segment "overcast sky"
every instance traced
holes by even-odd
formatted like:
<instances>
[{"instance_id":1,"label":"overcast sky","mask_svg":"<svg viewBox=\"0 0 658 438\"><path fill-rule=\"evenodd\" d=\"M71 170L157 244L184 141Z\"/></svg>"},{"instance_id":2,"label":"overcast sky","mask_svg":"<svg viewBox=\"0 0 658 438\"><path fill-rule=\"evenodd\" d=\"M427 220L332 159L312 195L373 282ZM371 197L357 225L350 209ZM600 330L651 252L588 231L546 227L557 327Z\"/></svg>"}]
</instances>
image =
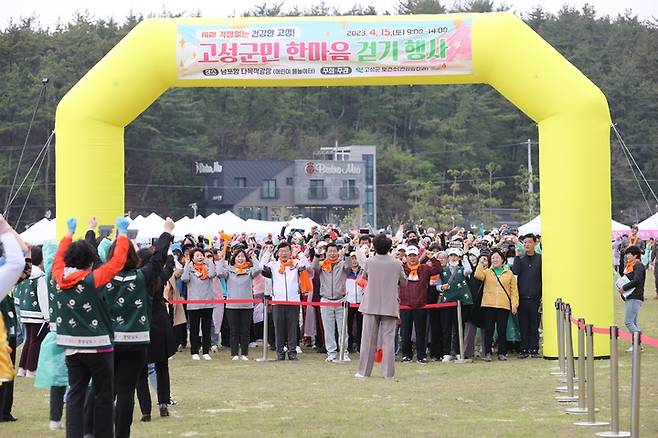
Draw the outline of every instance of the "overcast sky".
<instances>
[{"instance_id":1,"label":"overcast sky","mask_svg":"<svg viewBox=\"0 0 658 438\"><path fill-rule=\"evenodd\" d=\"M96 18L112 17L120 22L131 10L139 14L158 13L165 7L172 12L194 12L200 10L204 17L224 17L241 14L257 5L262 4L264 0L217 0L213 1L187 0L101 0L0 0L3 4L0 10L0 27L4 29L12 18L15 22L20 18L36 14L42 26L52 27L60 18L63 23L69 21L75 12L87 10ZM515 12L526 12L541 3L545 8L555 13L564 3L580 8L585 2L593 5L601 16L607 14L614 16L630 8L642 19L658 18L658 0L504 0L495 3L509 5ZM374 4L379 12L395 12L399 0L326 0L325 4L343 11L348 10L355 4L367 5ZM318 0L285 0L284 11L296 5L303 9L320 2ZM280 1L269 1L269 5L282 2ZM447 0L446 4L452 4L453 0Z\"/></svg>"}]
</instances>

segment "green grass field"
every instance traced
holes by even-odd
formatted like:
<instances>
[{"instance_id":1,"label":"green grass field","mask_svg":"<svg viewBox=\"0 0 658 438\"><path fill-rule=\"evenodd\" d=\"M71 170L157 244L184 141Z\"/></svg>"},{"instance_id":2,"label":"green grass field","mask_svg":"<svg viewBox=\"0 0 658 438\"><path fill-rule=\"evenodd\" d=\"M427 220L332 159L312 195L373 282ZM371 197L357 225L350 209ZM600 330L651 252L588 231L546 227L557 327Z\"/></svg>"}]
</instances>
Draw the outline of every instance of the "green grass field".
<instances>
[{"instance_id":1,"label":"green grass field","mask_svg":"<svg viewBox=\"0 0 658 438\"><path fill-rule=\"evenodd\" d=\"M192 362L186 353L177 354L171 362L172 393L178 404L170 409L171 418L159 418L156 406L152 423L139 423L140 414L137 403L132 431L133 437L298 436L488 436L523 437L590 436L606 428L584 429L571 424L581 418L564 414L565 404L556 403L554 388L561 384L548 373L557 362L540 359L511 360L504 362L462 364L440 364L396 363L396 377L386 381L378 377L378 367L370 379L355 379L356 359L348 365L324 363L324 355L306 351L298 362L231 362L225 349L215 354L212 362ZM63 432L48 431L48 392L33 388L31 379L17 378L13 413L20 421L13 423L0 423L0 437L49 437L64 436ZM658 436L658 350L646 347L642 357L641 426L643 436ZM630 430L630 354L621 352L620 357L620 414L622 430ZM597 419L609 420L609 361L596 361ZM654 300L653 287L647 287L646 302L640 312L640 325L646 334L658 337L658 300ZM623 304L615 296L617 324L623 327ZM620 350L627 348L629 343L620 339ZM646 285L653 285L653 277L649 277ZM252 351L252 357L259 357L259 351Z\"/></svg>"}]
</instances>

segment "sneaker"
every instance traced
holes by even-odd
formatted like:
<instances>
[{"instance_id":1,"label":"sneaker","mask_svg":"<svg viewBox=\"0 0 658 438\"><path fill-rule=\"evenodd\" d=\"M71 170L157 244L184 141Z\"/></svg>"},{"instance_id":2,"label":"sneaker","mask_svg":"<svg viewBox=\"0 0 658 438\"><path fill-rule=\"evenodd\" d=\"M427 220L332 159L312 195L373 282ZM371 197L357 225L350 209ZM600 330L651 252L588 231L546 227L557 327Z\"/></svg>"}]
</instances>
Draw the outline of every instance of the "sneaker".
<instances>
[{"instance_id":1,"label":"sneaker","mask_svg":"<svg viewBox=\"0 0 658 438\"><path fill-rule=\"evenodd\" d=\"M530 357L534 359L541 358L541 355L537 352L535 351L530 353Z\"/></svg>"},{"instance_id":2,"label":"sneaker","mask_svg":"<svg viewBox=\"0 0 658 438\"><path fill-rule=\"evenodd\" d=\"M240 360L239 356L235 355L237 356L233 356L232 359L232 361L236 361Z\"/></svg>"},{"instance_id":3,"label":"sneaker","mask_svg":"<svg viewBox=\"0 0 658 438\"><path fill-rule=\"evenodd\" d=\"M257 342L250 342L248 346L250 348L256 348L258 346Z\"/></svg>"},{"instance_id":4,"label":"sneaker","mask_svg":"<svg viewBox=\"0 0 658 438\"><path fill-rule=\"evenodd\" d=\"M22 368L18 368L18 370L16 374L17 377L25 377L26 375L26 371Z\"/></svg>"},{"instance_id":5,"label":"sneaker","mask_svg":"<svg viewBox=\"0 0 658 438\"><path fill-rule=\"evenodd\" d=\"M298 354L302 354L303 352L300 346L297 346L296 349L296 353Z\"/></svg>"},{"instance_id":6,"label":"sneaker","mask_svg":"<svg viewBox=\"0 0 658 438\"><path fill-rule=\"evenodd\" d=\"M633 346L629 347L629 348L625 350L625 352L630 353L634 352L633 351ZM641 352L644 351L644 347L642 345L640 349ZM29 371L28 372L29 374Z\"/></svg>"},{"instance_id":7,"label":"sneaker","mask_svg":"<svg viewBox=\"0 0 658 438\"><path fill-rule=\"evenodd\" d=\"M212 345L211 347L211 351L213 352L217 352L218 350L218 349L217 345Z\"/></svg>"},{"instance_id":8,"label":"sneaker","mask_svg":"<svg viewBox=\"0 0 658 438\"><path fill-rule=\"evenodd\" d=\"M365 376L357 372L357 373L354 374L354 377L357 378L365 378Z\"/></svg>"},{"instance_id":9,"label":"sneaker","mask_svg":"<svg viewBox=\"0 0 658 438\"><path fill-rule=\"evenodd\" d=\"M36 372L32 371L26 371L25 373L25 377L30 378L35 378L36 374Z\"/></svg>"},{"instance_id":10,"label":"sneaker","mask_svg":"<svg viewBox=\"0 0 658 438\"><path fill-rule=\"evenodd\" d=\"M409 357L405 356L402 358L402 362L411 362L412 359Z\"/></svg>"},{"instance_id":11,"label":"sneaker","mask_svg":"<svg viewBox=\"0 0 658 438\"><path fill-rule=\"evenodd\" d=\"M145 414L144 416L143 414L140 420L142 422L150 422L151 420L151 415L149 414ZM52 428L52 426L51 425L51 430L56 430ZM51 424L53 423L51 420Z\"/></svg>"},{"instance_id":12,"label":"sneaker","mask_svg":"<svg viewBox=\"0 0 658 438\"><path fill-rule=\"evenodd\" d=\"M204 358L202 359L208 361L212 360L212 358L209 354L205 353L207 354L203 354L202 358Z\"/></svg>"},{"instance_id":13,"label":"sneaker","mask_svg":"<svg viewBox=\"0 0 658 438\"><path fill-rule=\"evenodd\" d=\"M529 357L529 354L527 352L523 351L522 351L518 353L517 358L520 359L524 359Z\"/></svg>"},{"instance_id":14,"label":"sneaker","mask_svg":"<svg viewBox=\"0 0 658 438\"><path fill-rule=\"evenodd\" d=\"M200 360L200 356L197 354L193 354L192 356L192 360Z\"/></svg>"},{"instance_id":15,"label":"sneaker","mask_svg":"<svg viewBox=\"0 0 658 438\"><path fill-rule=\"evenodd\" d=\"M169 406L173 406L177 404L177 401L172 398L170 398L170 400L168 404Z\"/></svg>"},{"instance_id":16,"label":"sneaker","mask_svg":"<svg viewBox=\"0 0 658 438\"><path fill-rule=\"evenodd\" d=\"M168 405L166 404L160 404L159 407L159 412L161 417L169 417Z\"/></svg>"},{"instance_id":17,"label":"sneaker","mask_svg":"<svg viewBox=\"0 0 658 438\"><path fill-rule=\"evenodd\" d=\"M443 363L447 363L451 361L452 357L449 355L444 355L441 361Z\"/></svg>"},{"instance_id":18,"label":"sneaker","mask_svg":"<svg viewBox=\"0 0 658 438\"><path fill-rule=\"evenodd\" d=\"M288 354L288 360L291 361L297 361L298 359L297 354Z\"/></svg>"},{"instance_id":19,"label":"sneaker","mask_svg":"<svg viewBox=\"0 0 658 438\"><path fill-rule=\"evenodd\" d=\"M52 430L63 430L64 428L64 426L62 422L60 421L50 421L49 425L49 429Z\"/></svg>"},{"instance_id":20,"label":"sneaker","mask_svg":"<svg viewBox=\"0 0 658 438\"><path fill-rule=\"evenodd\" d=\"M498 360L501 361L506 361L507 359L507 355L505 354L499 354L498 356Z\"/></svg>"},{"instance_id":21,"label":"sneaker","mask_svg":"<svg viewBox=\"0 0 658 438\"><path fill-rule=\"evenodd\" d=\"M345 353L344 358L343 360L347 362L351 362L351 359L347 353Z\"/></svg>"},{"instance_id":22,"label":"sneaker","mask_svg":"<svg viewBox=\"0 0 658 438\"><path fill-rule=\"evenodd\" d=\"M249 358L245 355L241 355L240 358L243 361L249 361Z\"/></svg>"},{"instance_id":23,"label":"sneaker","mask_svg":"<svg viewBox=\"0 0 658 438\"><path fill-rule=\"evenodd\" d=\"M491 362L492 360L492 358L490 354L488 354L484 356L483 360L486 362Z\"/></svg>"},{"instance_id":24,"label":"sneaker","mask_svg":"<svg viewBox=\"0 0 658 438\"><path fill-rule=\"evenodd\" d=\"M183 350L183 346L179 344L177 347L177 352L182 352Z\"/></svg>"},{"instance_id":25,"label":"sneaker","mask_svg":"<svg viewBox=\"0 0 658 438\"><path fill-rule=\"evenodd\" d=\"M280 354L282 355L277 355L277 359L275 360L280 361L284 361L285 359L285 354Z\"/></svg>"},{"instance_id":26,"label":"sneaker","mask_svg":"<svg viewBox=\"0 0 658 438\"><path fill-rule=\"evenodd\" d=\"M328 355L325 360L327 362L332 362L336 360L336 356L334 355Z\"/></svg>"},{"instance_id":27,"label":"sneaker","mask_svg":"<svg viewBox=\"0 0 658 438\"><path fill-rule=\"evenodd\" d=\"M427 358L422 358L417 360L417 363L422 364L427 364L428 362Z\"/></svg>"}]
</instances>

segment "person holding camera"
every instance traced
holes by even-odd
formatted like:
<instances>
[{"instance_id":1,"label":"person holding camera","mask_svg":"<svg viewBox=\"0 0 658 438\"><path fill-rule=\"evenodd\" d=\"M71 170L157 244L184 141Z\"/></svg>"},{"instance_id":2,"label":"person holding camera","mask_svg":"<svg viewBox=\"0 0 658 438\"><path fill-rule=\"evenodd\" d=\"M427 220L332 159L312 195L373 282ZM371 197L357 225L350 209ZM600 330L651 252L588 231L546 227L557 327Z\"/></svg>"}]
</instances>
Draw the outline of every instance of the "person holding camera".
<instances>
[{"instance_id":1,"label":"person holding camera","mask_svg":"<svg viewBox=\"0 0 658 438\"><path fill-rule=\"evenodd\" d=\"M491 251L490 262L490 268L485 268L481 261L477 266L475 277L483 282L483 293L481 307L483 311L485 325L484 354L484 361L491 362L494 329L498 335L498 359L502 361L507 360L507 324L510 312L516 314L519 301L519 297L516 278L511 270L504 263L505 255L500 249L496 248Z\"/></svg>"}]
</instances>

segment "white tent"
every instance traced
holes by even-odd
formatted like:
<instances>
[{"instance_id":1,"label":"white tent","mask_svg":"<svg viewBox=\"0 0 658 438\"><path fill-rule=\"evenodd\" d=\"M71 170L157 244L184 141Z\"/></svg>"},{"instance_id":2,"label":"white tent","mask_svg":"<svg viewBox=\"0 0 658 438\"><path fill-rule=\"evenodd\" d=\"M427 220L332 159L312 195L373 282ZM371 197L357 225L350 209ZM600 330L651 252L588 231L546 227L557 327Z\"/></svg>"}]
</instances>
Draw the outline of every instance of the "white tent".
<instances>
[{"instance_id":1,"label":"white tent","mask_svg":"<svg viewBox=\"0 0 658 438\"><path fill-rule=\"evenodd\" d=\"M654 237L658 237L658 212L638 224L639 235L643 238Z\"/></svg>"},{"instance_id":2,"label":"white tent","mask_svg":"<svg viewBox=\"0 0 658 438\"><path fill-rule=\"evenodd\" d=\"M234 234L242 232L248 232L246 222L230 211L228 211L218 215L213 213L206 218L203 227L203 234L210 236L211 235L216 235L221 231L222 231L228 234Z\"/></svg>"},{"instance_id":3,"label":"white tent","mask_svg":"<svg viewBox=\"0 0 658 438\"><path fill-rule=\"evenodd\" d=\"M541 234L541 218L539 214L538 216L533 219L529 222L523 225L518 228L520 236L530 233L537 234ZM613 235L617 235L630 232L630 227L614 220L612 220L611 224L611 228Z\"/></svg>"},{"instance_id":4,"label":"white tent","mask_svg":"<svg viewBox=\"0 0 658 438\"><path fill-rule=\"evenodd\" d=\"M54 219L50 220L45 217L28 228L27 230L20 234L21 238L25 241L33 245L37 245L42 244L47 241L55 241L56 237L56 223Z\"/></svg>"},{"instance_id":5,"label":"white tent","mask_svg":"<svg viewBox=\"0 0 658 438\"><path fill-rule=\"evenodd\" d=\"M274 236L278 235L285 222L261 221L263 220L248 219L245 223L245 227L244 232L247 232L249 234L256 234L256 236L261 237L271 233Z\"/></svg>"},{"instance_id":6,"label":"white tent","mask_svg":"<svg viewBox=\"0 0 658 438\"><path fill-rule=\"evenodd\" d=\"M614 220L612 220L612 230L614 235L616 235L630 232L630 227Z\"/></svg>"},{"instance_id":7,"label":"white tent","mask_svg":"<svg viewBox=\"0 0 658 438\"><path fill-rule=\"evenodd\" d=\"M539 215L527 223L523 225L518 227L519 236L524 235L531 233L536 234L541 234L541 219Z\"/></svg>"}]
</instances>

